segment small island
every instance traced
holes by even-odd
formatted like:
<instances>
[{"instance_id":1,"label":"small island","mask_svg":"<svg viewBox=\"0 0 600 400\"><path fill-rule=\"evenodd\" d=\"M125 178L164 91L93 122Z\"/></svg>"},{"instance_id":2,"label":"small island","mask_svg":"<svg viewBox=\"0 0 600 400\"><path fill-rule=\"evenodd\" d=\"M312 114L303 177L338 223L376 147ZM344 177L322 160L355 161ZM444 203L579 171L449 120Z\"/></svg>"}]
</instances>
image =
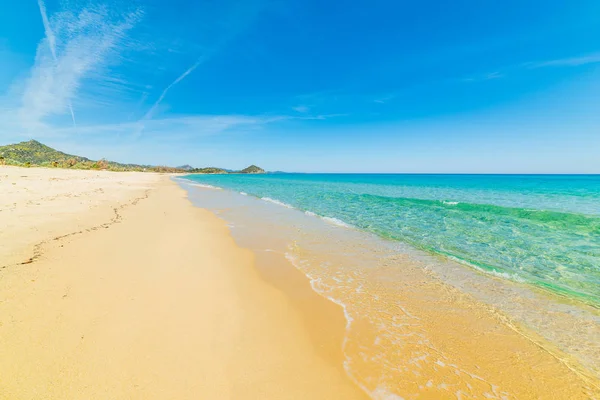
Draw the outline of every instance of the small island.
<instances>
[{"instance_id":1,"label":"small island","mask_svg":"<svg viewBox=\"0 0 600 400\"><path fill-rule=\"evenodd\" d=\"M265 170L255 165L252 165L238 172L245 174L264 174L265 172Z\"/></svg>"}]
</instances>

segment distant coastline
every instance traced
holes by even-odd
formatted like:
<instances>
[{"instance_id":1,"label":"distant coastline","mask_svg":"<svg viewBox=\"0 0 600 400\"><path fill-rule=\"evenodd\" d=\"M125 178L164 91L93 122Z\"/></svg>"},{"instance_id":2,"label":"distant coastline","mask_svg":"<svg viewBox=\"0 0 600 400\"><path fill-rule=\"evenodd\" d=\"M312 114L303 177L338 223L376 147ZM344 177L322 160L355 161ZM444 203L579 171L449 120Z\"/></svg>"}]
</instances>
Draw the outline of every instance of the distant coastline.
<instances>
[{"instance_id":1,"label":"distant coastline","mask_svg":"<svg viewBox=\"0 0 600 400\"><path fill-rule=\"evenodd\" d=\"M24 167L42 167L87 170L105 170L119 172L129 171L142 172L173 173L206 174L227 174L231 173L250 174L262 174L266 171L255 165L236 171L213 167L195 168L189 165L177 167L120 163L103 159L94 160L81 156L73 155L56 150L35 140L31 140L0 147L0 165L6 165Z\"/></svg>"}]
</instances>

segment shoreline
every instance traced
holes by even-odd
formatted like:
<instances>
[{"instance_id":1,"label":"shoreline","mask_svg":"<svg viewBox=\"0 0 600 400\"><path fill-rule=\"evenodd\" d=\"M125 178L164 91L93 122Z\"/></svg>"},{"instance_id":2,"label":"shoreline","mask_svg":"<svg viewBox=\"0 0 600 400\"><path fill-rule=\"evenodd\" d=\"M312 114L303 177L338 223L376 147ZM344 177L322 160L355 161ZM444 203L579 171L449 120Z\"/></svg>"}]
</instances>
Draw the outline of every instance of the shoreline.
<instances>
[{"instance_id":1,"label":"shoreline","mask_svg":"<svg viewBox=\"0 0 600 400\"><path fill-rule=\"evenodd\" d=\"M116 223L95 229L97 219L107 222L115 204L133 201L132 193L102 200L93 213L83 210L71 210L70 220L62 213L63 228L45 229L43 255L26 264L13 265L0 271L0 399L53 398L216 398L330 398L365 399L365 395L332 361L336 352L316 347L315 331L308 332L305 322L285 295L265 281L254 267L254 254L235 245L224 222L208 211L194 207L187 199L186 192L166 176L151 184L149 196L122 210ZM55 231L72 228L81 233L52 240ZM328 300L312 298L308 303L325 305ZM335 341L327 337L319 342L326 347ZM81 195L76 202L85 202L86 197ZM39 234L28 237L37 241Z\"/></svg>"},{"instance_id":2,"label":"shoreline","mask_svg":"<svg viewBox=\"0 0 600 400\"><path fill-rule=\"evenodd\" d=\"M354 229L373 236L381 240L401 245L409 248L411 252L425 254L432 259L436 258L460 264L477 273L490 278L498 278L516 286L521 285L525 288L545 296L552 301L574 305L577 307L591 309L600 314L600 303L591 299L588 295L553 286L536 281L527 280L509 272L502 271L492 265L485 264L470 260L461 258L453 254L444 252L425 246L381 234L377 232L361 229L347 222L331 216L317 214L311 210L302 209L273 198L251 195L249 196L300 212L320 219L334 225L345 228ZM228 190L248 197L247 193L225 187L215 186L188 178L187 177L195 174L178 175L178 181L198 187L219 190ZM458 175L462 174L407 174L411 175ZM544 176L544 174L532 174L530 176ZM391 173L387 175L408 175ZM558 174L545 174L551 177ZM495 174L478 174L484 176ZM347 175L357 175L352 172ZM501 176L512 174L497 174ZM373 175L366 173L362 175Z\"/></svg>"},{"instance_id":3,"label":"shoreline","mask_svg":"<svg viewBox=\"0 0 600 400\"><path fill-rule=\"evenodd\" d=\"M599 391L598 378L577 360L566 354L549 341L518 321L512 320L511 314L488 304L467 291L455 288L439 279L433 271L424 274L429 268L429 260L408 258L393 248L389 264L377 266L370 261L388 255L387 251L377 250L370 259L364 246L365 233L343 229L283 206L228 190L210 190L203 186L192 183L186 186L195 197L198 206L209 209L231 224L234 234L240 245L258 252L263 251L285 252L291 242L297 249L295 267L317 284L316 292L348 308L350 316L348 349L355 360L362 357L377 358L383 363L392 363L423 375L397 376L395 372L387 379L389 391L385 386L369 383L366 391L378 396L385 392L403 395L412 391L408 388L395 390L396 383L404 380L422 382L418 389L422 396L439 396L446 391L429 391L428 381L449 383L448 388L459 383L451 369L456 367L456 374L464 376L462 385L471 381L471 387L497 383L509 398L538 395L544 398L560 398L568 392L572 398L586 398ZM382 375L374 371L378 364L354 365L361 382L376 382ZM381 354L371 344L381 340L378 327L382 324L388 325L387 349ZM418 343L398 343L404 336L416 335L431 340L431 344L424 347ZM488 294L507 295L514 301L519 291L512 293L496 282ZM426 365L436 359L415 361L425 355L430 345L438 355L441 364ZM339 292L339 287L355 287L357 292ZM530 388L526 382L529 378L543 383ZM467 384L461 394L475 395ZM395 272L399 267L405 276L401 279ZM398 330L393 325L415 327ZM485 378L479 382L474 378L477 374ZM512 361L512 352L521 355ZM412 353L414 357L407 357L402 353ZM442 314L436 308L448 310ZM346 243L343 248L335 242ZM538 372L531 376L531 368ZM501 393L487 392L495 396ZM348 252L348 257L339 257ZM568 338L568 331L562 338ZM533 302L528 298L522 301Z\"/></svg>"},{"instance_id":4,"label":"shoreline","mask_svg":"<svg viewBox=\"0 0 600 400\"><path fill-rule=\"evenodd\" d=\"M280 227L272 221L294 210L260 201L264 209L237 209L219 200L220 209L195 205L194 193L202 193L204 199L228 193L201 188L186 191L171 176L136 173L38 171L0 168L0 187L13 190L0 203L0 221L11 228L13 234L5 234L0 257L15 250L14 262L0 269L0 400L36 398L43 394L48 398L132 399L191 398L363 399L402 395L407 398L484 395L499 398L559 398L568 392L572 399L598 396L597 380L568 367L573 361L558 350L554 353L526 335L464 291L449 287L414 268L401 253L387 261L404 266L405 281L390 280L395 264L387 264L373 276L353 269L351 277L361 283L361 292L343 292L343 270L335 266L341 247L321 236L311 236L311 227L327 223L300 213L313 226L283 219ZM368 247L347 247L357 266L366 266ZM380 342L393 353L372 353L372 345ZM328 277L314 267L325 263L336 273ZM406 375L387 375L387 365L406 370ZM302 233L294 247L288 247L289 232ZM392 321L389 331L372 331L373 327ZM373 320L362 312L365 305L371 308ZM42 242L39 254L26 253ZM242 219L231 225L230 212ZM423 353L433 349L433 359ZM313 242L319 252L305 245Z\"/></svg>"}]
</instances>

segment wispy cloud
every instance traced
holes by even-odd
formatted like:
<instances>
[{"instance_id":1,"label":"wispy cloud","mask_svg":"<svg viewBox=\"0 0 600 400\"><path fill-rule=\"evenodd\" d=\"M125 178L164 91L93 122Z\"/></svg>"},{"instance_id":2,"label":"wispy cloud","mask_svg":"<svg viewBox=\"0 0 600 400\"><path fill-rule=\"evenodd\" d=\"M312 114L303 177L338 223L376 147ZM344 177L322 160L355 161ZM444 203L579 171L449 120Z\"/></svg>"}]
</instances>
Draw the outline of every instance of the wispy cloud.
<instances>
[{"instance_id":1,"label":"wispy cloud","mask_svg":"<svg viewBox=\"0 0 600 400\"><path fill-rule=\"evenodd\" d=\"M503 68L494 72L471 76L461 80L464 82L477 82L503 78L513 73L524 70L531 70L544 68L577 67L591 64L600 63L600 53L595 53L586 55L574 57L532 62L527 62Z\"/></svg>"},{"instance_id":2,"label":"wispy cloud","mask_svg":"<svg viewBox=\"0 0 600 400\"><path fill-rule=\"evenodd\" d=\"M268 124L279 121L279 118L273 117L238 115L192 115L186 116L173 117L147 120L144 124L145 139L149 139L156 143L167 141L174 142L190 139L227 133L251 131L258 129ZM88 125L81 125L76 128L70 127L64 127L60 128L48 127L38 135L38 137L53 138L71 138L76 136L83 140L108 138L115 142L132 140L132 132L138 131L140 123L134 121L123 123Z\"/></svg>"},{"instance_id":3,"label":"wispy cloud","mask_svg":"<svg viewBox=\"0 0 600 400\"><path fill-rule=\"evenodd\" d=\"M265 128L269 125L297 120L323 120L345 116L348 114L323 114L320 115L189 115L150 119L143 122L143 140L151 140L155 143L168 142L183 142L204 137L225 134L237 134L256 131ZM42 139L66 139L70 138L87 141L105 138L116 143L124 141L134 141L140 138L136 134L142 126L141 122L137 121L130 122L86 125L80 124L75 128L71 126L59 127L45 125L36 133L36 137Z\"/></svg>"},{"instance_id":4,"label":"wispy cloud","mask_svg":"<svg viewBox=\"0 0 600 400\"><path fill-rule=\"evenodd\" d=\"M326 120L332 118L346 117L350 114L344 113L338 113L334 114L321 114L305 116L297 117L287 117L287 119L311 120Z\"/></svg>"},{"instance_id":5,"label":"wispy cloud","mask_svg":"<svg viewBox=\"0 0 600 400\"><path fill-rule=\"evenodd\" d=\"M45 117L58 116L69 113L74 123L75 117L72 104L81 90L84 79L89 78L93 75L95 79L102 79L101 70L108 65L113 57L125 48L123 42L127 32L141 19L142 13L138 10L127 13L117 19L104 7L85 8L77 12L67 10L48 15L45 4L42 0L37 0L46 36L38 45L35 62L30 75L25 83L18 114L24 129L36 129L43 125Z\"/></svg>"},{"instance_id":6,"label":"wispy cloud","mask_svg":"<svg viewBox=\"0 0 600 400\"><path fill-rule=\"evenodd\" d=\"M146 125L146 121L150 120L153 116L156 110L160 104L164 99L171 88L178 84L194 71L202 62L204 58L200 58L195 63L179 76L172 82L163 90L158 98L144 115L136 124L136 128L133 134L133 137L136 138L140 137L145 129Z\"/></svg>"},{"instance_id":7,"label":"wispy cloud","mask_svg":"<svg viewBox=\"0 0 600 400\"><path fill-rule=\"evenodd\" d=\"M309 111L310 109L308 106L304 105L300 105L292 107L292 111L293 110L300 113L305 113Z\"/></svg>"},{"instance_id":8,"label":"wispy cloud","mask_svg":"<svg viewBox=\"0 0 600 400\"><path fill-rule=\"evenodd\" d=\"M51 52L54 63L57 64L58 62L56 51L56 40L53 32L48 18L45 4L42 0L38 0L38 4L42 18L44 29L46 36L49 48ZM72 105L70 100L68 100L67 103L73 122L73 126L77 126L76 125L75 117Z\"/></svg>"},{"instance_id":9,"label":"wispy cloud","mask_svg":"<svg viewBox=\"0 0 600 400\"><path fill-rule=\"evenodd\" d=\"M156 109L164 99L171 88L179 83L183 80L195 70L205 59L204 57L200 57L195 63L179 76L171 83L164 89L158 98L143 117L142 120L146 120L152 117Z\"/></svg>"},{"instance_id":10,"label":"wispy cloud","mask_svg":"<svg viewBox=\"0 0 600 400\"><path fill-rule=\"evenodd\" d=\"M196 70L199 66L210 59L227 45L227 43L248 27L255 19L262 6L263 1L245 0L241 0L232 5L225 1L214 3L220 5L216 7L210 3L204 3L200 2L196 5L201 11L207 19L204 23L203 29L206 33L205 37L198 43L194 43L197 47L196 54L198 54L198 48L201 54L191 66L164 88L156 100L138 122L140 127L133 136L140 137L143 131L147 121L152 119L155 115L158 108L165 99L171 89L180 83ZM222 14L217 17L209 17L218 10ZM176 49L168 48L169 53L175 53L180 52Z\"/></svg>"},{"instance_id":11,"label":"wispy cloud","mask_svg":"<svg viewBox=\"0 0 600 400\"><path fill-rule=\"evenodd\" d=\"M499 71L495 71L493 72L492 72L480 75L468 77L463 79L464 82L473 82L486 81L490 80L499 79L505 77L505 73Z\"/></svg>"},{"instance_id":12,"label":"wispy cloud","mask_svg":"<svg viewBox=\"0 0 600 400\"><path fill-rule=\"evenodd\" d=\"M381 104L384 104L397 97L397 95L395 94L390 94L374 99L373 102Z\"/></svg>"},{"instance_id":13,"label":"wispy cloud","mask_svg":"<svg viewBox=\"0 0 600 400\"><path fill-rule=\"evenodd\" d=\"M38 0L38 4L42 18L45 32L49 47L52 54L54 60L56 61L57 57L56 56L56 42L54 34L50 26L50 23L48 18L45 4L42 0Z\"/></svg>"},{"instance_id":14,"label":"wispy cloud","mask_svg":"<svg viewBox=\"0 0 600 400\"><path fill-rule=\"evenodd\" d=\"M583 56L567 58L538 62L531 62L523 64L524 67L532 69L550 67L575 67L589 64L600 63L600 53L596 53Z\"/></svg>"}]
</instances>

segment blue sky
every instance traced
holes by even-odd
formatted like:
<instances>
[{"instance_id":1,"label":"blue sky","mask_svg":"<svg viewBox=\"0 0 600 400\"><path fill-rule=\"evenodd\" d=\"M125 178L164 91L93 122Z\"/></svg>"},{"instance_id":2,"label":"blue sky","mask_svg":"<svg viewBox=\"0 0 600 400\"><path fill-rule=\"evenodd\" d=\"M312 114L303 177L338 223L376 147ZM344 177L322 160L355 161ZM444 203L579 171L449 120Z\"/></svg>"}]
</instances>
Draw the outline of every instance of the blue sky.
<instances>
[{"instance_id":1,"label":"blue sky","mask_svg":"<svg viewBox=\"0 0 600 400\"><path fill-rule=\"evenodd\" d=\"M597 0L559 1L524 1L503 0L415 1L211 0L86 1L72 0L0 1L0 142L4 144L34 138L59 149L85 156L127 162L240 168L253 163L270 170L342 172L415 172L600 173L600 4Z\"/></svg>"}]
</instances>

